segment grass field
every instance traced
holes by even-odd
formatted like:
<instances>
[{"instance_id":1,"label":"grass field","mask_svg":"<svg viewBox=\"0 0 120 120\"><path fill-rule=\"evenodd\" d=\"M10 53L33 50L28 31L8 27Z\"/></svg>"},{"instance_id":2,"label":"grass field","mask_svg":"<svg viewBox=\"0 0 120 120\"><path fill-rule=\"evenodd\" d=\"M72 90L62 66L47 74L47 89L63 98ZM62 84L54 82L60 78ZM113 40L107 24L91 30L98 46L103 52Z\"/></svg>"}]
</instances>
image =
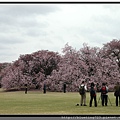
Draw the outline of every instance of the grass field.
<instances>
[{"instance_id":1,"label":"grass field","mask_svg":"<svg viewBox=\"0 0 120 120\"><path fill-rule=\"evenodd\" d=\"M32 115L30 114L37 115L77 115L99 115L119 115L120 113L120 107L116 107L115 104L115 97L114 97L112 92L108 94L109 96L109 98L112 104L112 107L109 101L108 102L108 106L104 107L101 106L101 99L99 102L98 107L94 107L94 101L92 107L89 107L89 99L90 101L89 93L87 93L87 106L76 106L77 102L78 104L80 100L80 95L76 92L69 92L65 93L59 92L48 92L45 94L39 91L28 91L28 94L25 94L24 91L10 92L3 92L1 89L0 94L0 114L4 115L8 114L17 115ZM101 94L97 93L97 102Z\"/></svg>"}]
</instances>

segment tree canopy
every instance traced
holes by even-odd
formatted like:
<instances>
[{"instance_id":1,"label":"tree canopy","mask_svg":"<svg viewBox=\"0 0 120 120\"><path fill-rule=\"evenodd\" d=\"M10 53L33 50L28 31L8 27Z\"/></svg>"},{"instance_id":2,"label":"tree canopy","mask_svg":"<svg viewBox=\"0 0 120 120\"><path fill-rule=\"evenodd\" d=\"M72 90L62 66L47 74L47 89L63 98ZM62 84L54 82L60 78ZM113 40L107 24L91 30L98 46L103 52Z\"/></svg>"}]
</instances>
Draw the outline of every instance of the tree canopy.
<instances>
[{"instance_id":1,"label":"tree canopy","mask_svg":"<svg viewBox=\"0 0 120 120\"><path fill-rule=\"evenodd\" d=\"M109 86L110 89L112 90L114 86L120 79L120 40L113 40L108 43L104 44L102 48L96 47L91 47L84 43L82 48L78 50L75 49L67 43L63 49L63 55L60 55L59 53L51 51L45 50L38 51L31 54L21 55L20 56L17 60L12 63L7 64L3 63L0 64L0 80L2 87L2 88L7 89L15 88L20 90L26 84L28 84L29 88L34 88L43 89L43 85L46 84L46 86L47 90L52 91L63 91L63 84L66 84L67 91L78 91L78 87L82 80L85 80L89 86L89 83L94 82L97 84L102 85L103 82L107 82Z\"/></svg>"}]
</instances>

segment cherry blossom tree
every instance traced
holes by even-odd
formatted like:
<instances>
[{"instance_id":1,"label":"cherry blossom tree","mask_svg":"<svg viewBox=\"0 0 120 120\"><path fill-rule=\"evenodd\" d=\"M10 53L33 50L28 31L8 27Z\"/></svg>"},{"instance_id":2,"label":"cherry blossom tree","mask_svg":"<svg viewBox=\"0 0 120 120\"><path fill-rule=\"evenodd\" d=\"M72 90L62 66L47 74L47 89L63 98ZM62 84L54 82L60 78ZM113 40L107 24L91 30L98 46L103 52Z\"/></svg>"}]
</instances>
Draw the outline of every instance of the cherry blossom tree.
<instances>
[{"instance_id":1,"label":"cherry blossom tree","mask_svg":"<svg viewBox=\"0 0 120 120\"><path fill-rule=\"evenodd\" d=\"M86 45L84 45L84 46L81 50L81 57L80 57L82 60L83 61L88 65L88 74L89 80L91 80L95 82L95 83L99 83L100 85L104 82L107 82L110 87L111 85L112 90L113 88L113 84L114 86L113 82L114 84L120 76L119 75L118 69L115 59L110 59L109 57L105 57L103 54L104 51L102 51L104 50L97 47L90 47Z\"/></svg>"},{"instance_id":2,"label":"cherry blossom tree","mask_svg":"<svg viewBox=\"0 0 120 120\"><path fill-rule=\"evenodd\" d=\"M58 53L52 52L46 50L42 50L31 54L21 55L20 55L19 59L15 61L12 65L3 70L2 79L2 85L4 89L17 88L19 89L25 85L23 84L28 84L29 87L37 87L42 89L43 83L45 79L46 79L48 75L50 75L53 70L57 68L57 65L60 60L60 55Z\"/></svg>"},{"instance_id":3,"label":"cherry blossom tree","mask_svg":"<svg viewBox=\"0 0 120 120\"><path fill-rule=\"evenodd\" d=\"M110 58L111 59L115 58L114 59L114 61L115 59L119 67L119 71L120 69L120 40L114 39L113 40L105 44L104 43L103 50L103 55Z\"/></svg>"},{"instance_id":4,"label":"cherry blossom tree","mask_svg":"<svg viewBox=\"0 0 120 120\"><path fill-rule=\"evenodd\" d=\"M0 86L1 88L1 83L3 72L2 73L3 69L4 69L8 66L11 66L11 63L0 63Z\"/></svg>"},{"instance_id":5,"label":"cherry blossom tree","mask_svg":"<svg viewBox=\"0 0 120 120\"><path fill-rule=\"evenodd\" d=\"M95 47L91 47L85 43L84 43L82 48L78 50L75 49L67 43L63 49L63 55L53 52L47 50L43 50L35 52L31 54L22 55L15 61L3 69L2 68L0 73L1 79L1 83L3 88L6 89L16 88L20 90L26 84L28 84L29 88L36 88L43 89L44 84L46 85L46 89L49 91L63 91L63 85L66 84L66 87L67 91L78 91L78 87L82 81L82 80L86 80L87 84L89 88L91 82L95 82L97 85L97 83L101 86L103 82L107 82L111 90L113 89L114 85L120 78L120 41L118 40L114 40L106 44L104 44L103 48Z\"/></svg>"},{"instance_id":6,"label":"cherry blossom tree","mask_svg":"<svg viewBox=\"0 0 120 120\"><path fill-rule=\"evenodd\" d=\"M104 57L103 54L103 50L97 47L91 47L86 44L83 44L83 48L77 51L67 44L66 44L64 49L63 50L64 55L63 55L61 60L58 65L59 66L58 69L53 71L51 76L48 77L46 81L49 87L49 90L56 91L62 91L63 89L63 84L66 83L67 85L67 91L78 91L78 87L82 80L85 80L89 87L89 83L93 82L101 84L99 85L101 86L103 82L107 82L111 89L113 89L114 84L117 80L119 76L118 68L116 63L115 60L112 59L112 60L107 57Z\"/></svg>"}]
</instances>

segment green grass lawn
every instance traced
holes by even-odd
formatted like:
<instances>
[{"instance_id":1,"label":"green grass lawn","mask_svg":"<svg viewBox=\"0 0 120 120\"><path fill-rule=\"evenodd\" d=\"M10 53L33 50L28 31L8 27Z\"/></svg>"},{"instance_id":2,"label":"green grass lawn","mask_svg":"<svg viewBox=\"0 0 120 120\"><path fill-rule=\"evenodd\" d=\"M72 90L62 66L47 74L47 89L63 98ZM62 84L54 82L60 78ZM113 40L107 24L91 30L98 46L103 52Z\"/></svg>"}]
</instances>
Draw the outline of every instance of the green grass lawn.
<instances>
[{"instance_id":1,"label":"green grass lawn","mask_svg":"<svg viewBox=\"0 0 120 120\"><path fill-rule=\"evenodd\" d=\"M25 94L24 91L10 92L3 92L1 89L0 94L0 114L4 115L8 114L17 115L21 114L20 115L24 114L31 115L31 114L36 115L74 115L72 114L77 115L98 115L119 115L120 113L120 107L116 107L115 104L115 97L114 97L112 92L108 94L109 96L109 98L112 104L112 107L109 101L108 102L108 106L106 107L104 106L103 108L101 105L101 99L99 102L98 107L94 107L94 101L92 107L89 107L89 99L90 101L89 93L87 93L87 106L76 106L76 104L80 102L80 95L76 92L69 92L65 93L59 92L48 92L45 94L39 91L28 91L28 94ZM101 94L97 93L97 102Z\"/></svg>"}]
</instances>

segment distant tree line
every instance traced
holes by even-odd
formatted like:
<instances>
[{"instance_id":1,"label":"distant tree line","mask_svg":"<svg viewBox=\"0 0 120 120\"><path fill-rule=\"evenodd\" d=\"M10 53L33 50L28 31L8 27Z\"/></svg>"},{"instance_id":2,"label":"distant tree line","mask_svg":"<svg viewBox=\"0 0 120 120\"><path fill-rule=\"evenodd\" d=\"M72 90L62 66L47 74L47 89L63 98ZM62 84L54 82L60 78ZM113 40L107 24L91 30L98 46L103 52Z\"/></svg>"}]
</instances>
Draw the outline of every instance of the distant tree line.
<instances>
[{"instance_id":1,"label":"distant tree line","mask_svg":"<svg viewBox=\"0 0 120 120\"><path fill-rule=\"evenodd\" d=\"M107 82L110 89L112 91L115 84L119 81L120 81L120 40L114 39L108 43L104 44L102 48L96 47L91 47L84 43L82 48L78 50L75 49L67 43L63 49L63 55L61 55L57 52L56 52L45 50L38 51L31 54L20 55L20 56L17 60L12 63L1 63L0 66L0 84L3 89L8 90L13 89L20 90L25 87L23 86L26 84L28 85L29 89L38 89L42 90L44 85L46 85L46 89L49 91L63 91L63 85L66 84L66 90L69 91L78 91L78 87L82 80L85 80L89 86L89 83L94 82L97 84L102 85L103 82Z\"/></svg>"}]
</instances>

